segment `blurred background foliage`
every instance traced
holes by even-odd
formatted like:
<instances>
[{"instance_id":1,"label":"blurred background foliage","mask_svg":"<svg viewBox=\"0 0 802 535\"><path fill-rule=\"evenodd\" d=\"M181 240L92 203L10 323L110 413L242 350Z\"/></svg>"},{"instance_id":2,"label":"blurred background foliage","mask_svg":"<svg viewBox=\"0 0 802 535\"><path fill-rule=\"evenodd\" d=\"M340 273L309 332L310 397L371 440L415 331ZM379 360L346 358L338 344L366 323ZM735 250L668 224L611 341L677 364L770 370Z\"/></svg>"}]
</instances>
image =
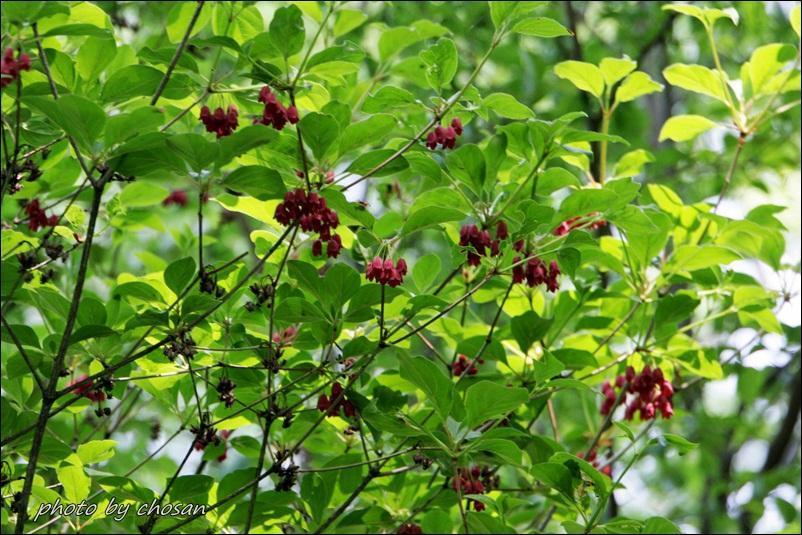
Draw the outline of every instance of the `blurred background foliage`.
<instances>
[{"instance_id":1,"label":"blurred background foliage","mask_svg":"<svg viewBox=\"0 0 802 535\"><path fill-rule=\"evenodd\" d=\"M622 481L627 488L616 492L613 506L621 515L642 518L660 515L672 519L686 532L800 532L800 310L799 292L800 106L768 122L747 143L722 213L741 217L755 205L768 202L789 207L779 217L787 227L786 269L779 278L763 273L757 263L744 263L741 269L786 295L788 301L780 315L786 335L764 335L752 343L755 331L740 327L732 316L712 323L697 335L705 346L717 345L723 357L744 346L745 350L725 368L726 380L698 384L682 394L677 417L659 425L701 445L684 456L655 443ZM586 111L588 130L599 130L598 104L553 73L554 64L571 58L596 63L602 58L628 56L666 88L620 108L609 131L630 141L631 147L612 146L612 162L627 150L646 149L654 158L638 180L669 185L689 204L718 195L737 140L737 132L710 131L691 143L657 142L659 130L671 115L690 112L726 122L727 110L716 102L670 86L662 77L663 68L676 62L712 65L711 51L701 24L662 9L663 2L555 2L542 9L542 14L557 19L576 34L573 38L543 39L511 36L500 45L475 83L482 90L508 92L548 121L570 111ZM414 91L415 77L403 59L380 71L376 44L379 27L408 25L422 19L446 25L459 49L460 64L455 89L467 78L477 59L488 49L494 29L485 2L348 2L348 7L369 15L366 23L347 35L369 55L351 99L385 81L404 77L404 86ZM740 15L739 25L717 24L716 37L724 68L734 80L754 49L767 43L797 43L787 17L794 2L703 2L710 7L735 7ZM141 215L140 245L129 253L120 240L114 248L100 249L96 260L112 273L160 263L159 256L172 257L155 226L173 234L175 250L186 250L193 239L194 211L173 212L167 217L156 210ZM173 6L170 2L95 2L111 16L118 34L136 49L170 46L163 24ZM564 443L580 447L588 440L588 421L599 418L595 405L567 396L556 401ZM250 223L240 216L222 210L208 215L210 225L220 225L209 245L211 257L231 250L249 247ZM476 120L466 129L465 142L483 140L505 121L494 117L491 121ZM173 469L164 457L150 465L142 477L156 477ZM197 62L210 61L211 50L193 43L188 52ZM403 191L405 186L386 176L375 183ZM269 20L278 3L260 2L258 6ZM426 42L410 45L403 58L415 58ZM237 69L233 58L225 58L218 69ZM122 467L131 460L121 453L112 462ZM147 419L131 424L148 433ZM545 420L539 432L550 434ZM422 98L430 92L419 87Z\"/></svg>"}]
</instances>

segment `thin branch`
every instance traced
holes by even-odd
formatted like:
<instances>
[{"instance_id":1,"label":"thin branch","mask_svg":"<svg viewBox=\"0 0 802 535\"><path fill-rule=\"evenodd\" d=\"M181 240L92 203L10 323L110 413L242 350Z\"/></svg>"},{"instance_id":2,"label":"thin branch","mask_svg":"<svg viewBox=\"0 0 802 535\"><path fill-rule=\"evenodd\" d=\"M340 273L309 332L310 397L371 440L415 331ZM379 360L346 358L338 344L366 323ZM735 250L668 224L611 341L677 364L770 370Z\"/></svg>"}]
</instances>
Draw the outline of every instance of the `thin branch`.
<instances>
[{"instance_id":1,"label":"thin branch","mask_svg":"<svg viewBox=\"0 0 802 535\"><path fill-rule=\"evenodd\" d=\"M157 103L162 93L165 89L174 70L181 56L188 41L202 9L204 5L204 0L198 0L196 8L189 23L186 31L170 62L166 71L158 87L151 100L150 105L153 106Z\"/></svg>"}]
</instances>

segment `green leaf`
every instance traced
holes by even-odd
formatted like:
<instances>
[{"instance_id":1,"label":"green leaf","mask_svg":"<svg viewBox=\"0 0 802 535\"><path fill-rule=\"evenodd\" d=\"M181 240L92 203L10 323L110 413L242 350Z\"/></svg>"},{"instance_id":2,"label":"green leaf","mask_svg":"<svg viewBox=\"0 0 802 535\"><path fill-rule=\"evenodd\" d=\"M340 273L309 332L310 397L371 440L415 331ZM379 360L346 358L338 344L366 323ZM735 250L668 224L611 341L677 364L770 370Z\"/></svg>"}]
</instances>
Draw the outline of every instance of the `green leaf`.
<instances>
[{"instance_id":1,"label":"green leaf","mask_svg":"<svg viewBox=\"0 0 802 535\"><path fill-rule=\"evenodd\" d=\"M514 119L526 119L534 117L534 112L529 108L520 102L511 95L504 93L494 93L483 98L483 105L489 108L502 117Z\"/></svg>"},{"instance_id":2,"label":"green leaf","mask_svg":"<svg viewBox=\"0 0 802 535\"><path fill-rule=\"evenodd\" d=\"M553 378L562 372L565 368L562 362L558 359L550 352L546 350L540 360L535 363L534 368L534 377L539 383L543 383ZM548 323L552 323L550 319Z\"/></svg>"},{"instance_id":3,"label":"green leaf","mask_svg":"<svg viewBox=\"0 0 802 535\"><path fill-rule=\"evenodd\" d=\"M304 116L299 123L302 129L304 142L309 146L318 161L322 161L330 146L336 141L340 134L340 129L339 124L333 116L316 112L312 112Z\"/></svg>"},{"instance_id":4,"label":"green leaf","mask_svg":"<svg viewBox=\"0 0 802 535\"><path fill-rule=\"evenodd\" d=\"M117 335L117 332L105 325L83 325L74 331L70 337L70 345L89 339L105 337Z\"/></svg>"},{"instance_id":5,"label":"green leaf","mask_svg":"<svg viewBox=\"0 0 802 535\"><path fill-rule=\"evenodd\" d=\"M97 104L83 97L69 94L61 96L58 100L47 97L41 97L35 96L24 98L24 103L35 108L54 122L67 134L73 137L80 148L92 154L96 153L96 143L104 128L106 120L106 114Z\"/></svg>"},{"instance_id":6,"label":"green leaf","mask_svg":"<svg viewBox=\"0 0 802 535\"><path fill-rule=\"evenodd\" d=\"M191 502L199 502L205 500L204 495L208 493L214 483L214 479L210 476L204 475L185 475L176 477L169 491L170 501Z\"/></svg>"},{"instance_id":7,"label":"green leaf","mask_svg":"<svg viewBox=\"0 0 802 535\"><path fill-rule=\"evenodd\" d=\"M473 144L466 144L450 152L446 157L447 167L454 177L468 186L475 194L480 195L485 186L486 172L486 164L484 154L479 147Z\"/></svg>"},{"instance_id":8,"label":"green leaf","mask_svg":"<svg viewBox=\"0 0 802 535\"><path fill-rule=\"evenodd\" d=\"M524 388L502 386L496 383L484 380L470 386L465 392L466 425L472 428L490 419L503 416L523 405L528 399L528 391Z\"/></svg>"},{"instance_id":9,"label":"green leaf","mask_svg":"<svg viewBox=\"0 0 802 535\"><path fill-rule=\"evenodd\" d=\"M91 479L85 474L83 466L68 465L64 465L56 469L56 474L63 487L65 501L71 503L77 504L84 500L88 497L91 486Z\"/></svg>"},{"instance_id":10,"label":"green leaf","mask_svg":"<svg viewBox=\"0 0 802 535\"><path fill-rule=\"evenodd\" d=\"M397 151L390 149L381 149L364 153L355 159L348 168L347 172L357 175L363 175L371 172L380 165L394 156ZM408 162L402 157L395 157L389 164L385 165L379 170L372 173L372 176L379 177L397 173L409 167Z\"/></svg>"},{"instance_id":11,"label":"green leaf","mask_svg":"<svg viewBox=\"0 0 802 535\"><path fill-rule=\"evenodd\" d=\"M493 0L488 2L490 10L491 18L495 28L499 28L512 14L518 2L512 1L501 1Z\"/></svg>"},{"instance_id":12,"label":"green leaf","mask_svg":"<svg viewBox=\"0 0 802 535\"><path fill-rule=\"evenodd\" d=\"M349 265L342 263L337 263L327 270L322 282L322 287L325 288L324 298L325 302L330 304L335 311L339 311L342 307L358 290L360 286L360 275Z\"/></svg>"},{"instance_id":13,"label":"green leaf","mask_svg":"<svg viewBox=\"0 0 802 535\"><path fill-rule=\"evenodd\" d=\"M796 33L799 38L800 36L800 7L801 6L797 5L792 8L789 18L791 25L793 29Z\"/></svg>"},{"instance_id":14,"label":"green leaf","mask_svg":"<svg viewBox=\"0 0 802 535\"><path fill-rule=\"evenodd\" d=\"M362 111L369 113L383 112L397 107L416 104L416 98L412 93L404 89L390 85L384 85L375 92L367 97L362 107Z\"/></svg>"},{"instance_id":15,"label":"green leaf","mask_svg":"<svg viewBox=\"0 0 802 535\"><path fill-rule=\"evenodd\" d=\"M107 460L115 455L115 447L118 441L112 440L93 440L78 446L77 453L84 465L88 465L93 464Z\"/></svg>"},{"instance_id":16,"label":"green leaf","mask_svg":"<svg viewBox=\"0 0 802 535\"><path fill-rule=\"evenodd\" d=\"M714 266L727 264L741 258L742 257L730 249L724 247L713 245L694 246L688 245L682 245L676 249L669 262L669 265L673 271L693 271L703 269Z\"/></svg>"},{"instance_id":17,"label":"green leaf","mask_svg":"<svg viewBox=\"0 0 802 535\"><path fill-rule=\"evenodd\" d=\"M216 165L222 166L229 162L234 158L247 152L252 149L275 141L279 135L273 128L263 125L252 125L239 129L232 134L217 141L219 147L220 155Z\"/></svg>"},{"instance_id":18,"label":"green leaf","mask_svg":"<svg viewBox=\"0 0 802 535\"><path fill-rule=\"evenodd\" d=\"M663 85L652 80L649 75L642 71L638 71L631 74L622 82L615 95L618 102L629 102L649 93L659 92L663 90Z\"/></svg>"},{"instance_id":19,"label":"green leaf","mask_svg":"<svg viewBox=\"0 0 802 535\"><path fill-rule=\"evenodd\" d=\"M511 330L522 352L526 353L535 341L539 341L546 335L553 320L542 318L534 311L530 310L522 314L511 319Z\"/></svg>"},{"instance_id":20,"label":"green leaf","mask_svg":"<svg viewBox=\"0 0 802 535\"><path fill-rule=\"evenodd\" d=\"M679 115L670 118L666 121L661 129L659 136L659 142L668 139L679 142L686 141L693 139L702 133L716 126L716 123L703 116L697 115Z\"/></svg>"},{"instance_id":21,"label":"green leaf","mask_svg":"<svg viewBox=\"0 0 802 535\"><path fill-rule=\"evenodd\" d=\"M718 72L701 65L690 65L677 63L669 66L663 70L663 75L668 82L673 85L694 92L707 95L720 101L727 104L727 94L725 90L726 80L724 80Z\"/></svg>"},{"instance_id":22,"label":"green leaf","mask_svg":"<svg viewBox=\"0 0 802 535\"><path fill-rule=\"evenodd\" d=\"M423 210L419 210L410 215L406 221L401 231L401 235L407 235L427 227L451 221L458 221L464 219L464 213L453 208L439 207L433 206Z\"/></svg>"},{"instance_id":23,"label":"green leaf","mask_svg":"<svg viewBox=\"0 0 802 535\"><path fill-rule=\"evenodd\" d=\"M291 5L277 9L269 26L269 33L270 39L274 47L286 57L294 55L302 50L305 38L305 32L303 20L303 15L300 9L294 5Z\"/></svg>"},{"instance_id":24,"label":"green leaf","mask_svg":"<svg viewBox=\"0 0 802 535\"><path fill-rule=\"evenodd\" d=\"M185 257L171 263L164 271L164 280L166 285L178 296L191 280L196 272L196 261L191 257Z\"/></svg>"},{"instance_id":25,"label":"green leaf","mask_svg":"<svg viewBox=\"0 0 802 535\"><path fill-rule=\"evenodd\" d=\"M601 70L593 64L572 60L559 63L554 67L554 71L557 76L561 78L569 81L580 90L588 92L601 99L604 89L604 76Z\"/></svg>"},{"instance_id":26,"label":"green leaf","mask_svg":"<svg viewBox=\"0 0 802 535\"><path fill-rule=\"evenodd\" d=\"M136 109L129 113L123 113L109 117L105 126L104 138L107 149L108 148L123 142L134 136L148 132L154 132L162 123L164 119L164 112L154 107L149 106Z\"/></svg>"},{"instance_id":27,"label":"green leaf","mask_svg":"<svg viewBox=\"0 0 802 535\"><path fill-rule=\"evenodd\" d=\"M341 9L336 12L333 31L335 39L336 38L346 34L362 25L366 21L368 17L363 11L350 9Z\"/></svg>"},{"instance_id":28,"label":"green leaf","mask_svg":"<svg viewBox=\"0 0 802 535\"><path fill-rule=\"evenodd\" d=\"M437 278L441 269L441 262L439 257L435 253L431 253L419 258L413 267L412 272L413 279L418 289L423 290L427 289Z\"/></svg>"},{"instance_id":29,"label":"green leaf","mask_svg":"<svg viewBox=\"0 0 802 535\"><path fill-rule=\"evenodd\" d=\"M193 2L175 2L167 17L166 34L171 43L179 43L185 36L191 20L198 6ZM201 10L190 34L191 37L199 33L208 23L211 17L211 6L204 5Z\"/></svg>"},{"instance_id":30,"label":"green leaf","mask_svg":"<svg viewBox=\"0 0 802 535\"><path fill-rule=\"evenodd\" d=\"M55 27L40 35L43 38L54 36L89 36L105 38L111 37L111 33L108 29L101 28L92 24L69 24Z\"/></svg>"},{"instance_id":31,"label":"green leaf","mask_svg":"<svg viewBox=\"0 0 802 535\"><path fill-rule=\"evenodd\" d=\"M253 165L249 166L238 167L223 180L221 185L231 190L249 195L258 199L263 200L283 198L287 190L282 179L280 174L275 170L262 166Z\"/></svg>"},{"instance_id":32,"label":"green leaf","mask_svg":"<svg viewBox=\"0 0 802 535\"><path fill-rule=\"evenodd\" d=\"M678 451L680 455L683 455L696 448L700 445L690 441L681 436L674 434L664 433L663 437L667 442L675 447Z\"/></svg>"},{"instance_id":33,"label":"green leaf","mask_svg":"<svg viewBox=\"0 0 802 535\"><path fill-rule=\"evenodd\" d=\"M391 132L396 124L396 120L392 115L386 114L376 114L362 121L350 124L344 131L340 141L340 153L342 154L368 144L377 144Z\"/></svg>"},{"instance_id":34,"label":"green leaf","mask_svg":"<svg viewBox=\"0 0 802 535\"><path fill-rule=\"evenodd\" d=\"M769 94L771 91L766 91L766 87L771 79L780 72L784 65L793 60L795 56L795 51L794 47L784 44L775 43L755 48L747 65L747 69L749 74L749 80L753 94Z\"/></svg>"},{"instance_id":35,"label":"green leaf","mask_svg":"<svg viewBox=\"0 0 802 535\"><path fill-rule=\"evenodd\" d=\"M537 193L541 195L548 195L564 187L573 186L579 187L581 184L578 178L569 171L563 168L555 167L543 171L537 178Z\"/></svg>"},{"instance_id":36,"label":"green leaf","mask_svg":"<svg viewBox=\"0 0 802 535\"><path fill-rule=\"evenodd\" d=\"M85 80L91 82L96 82L99 76L113 60L117 54L117 50L114 38L110 36L106 37L90 37L85 40L78 51L76 57L76 67L81 77Z\"/></svg>"},{"instance_id":37,"label":"green leaf","mask_svg":"<svg viewBox=\"0 0 802 535\"><path fill-rule=\"evenodd\" d=\"M452 382L436 364L423 357L408 357L404 351L396 352L400 361L400 374L402 378L412 383L426 394L427 398L441 417L445 421L449 414L454 400L454 387Z\"/></svg>"},{"instance_id":38,"label":"green leaf","mask_svg":"<svg viewBox=\"0 0 802 535\"><path fill-rule=\"evenodd\" d=\"M522 458L522 451L515 443L510 440L497 438L481 438L471 445L471 450L474 451L478 450L495 458L501 461L499 465L507 464L520 465Z\"/></svg>"},{"instance_id":39,"label":"green leaf","mask_svg":"<svg viewBox=\"0 0 802 535\"><path fill-rule=\"evenodd\" d=\"M561 24L553 19L545 17L531 17L518 21L512 28L512 32L532 36L547 38L551 38L563 36L568 36L573 35Z\"/></svg>"},{"instance_id":40,"label":"green leaf","mask_svg":"<svg viewBox=\"0 0 802 535\"><path fill-rule=\"evenodd\" d=\"M279 320L291 323L304 323L320 321L325 321L326 317L319 308L305 299L297 297L292 297L282 300L276 308L275 317Z\"/></svg>"},{"instance_id":41,"label":"green leaf","mask_svg":"<svg viewBox=\"0 0 802 535\"><path fill-rule=\"evenodd\" d=\"M152 96L156 91L164 75L159 69L144 65L129 65L114 72L107 80L101 92L101 99L105 102L113 102L125 100L141 96ZM191 82L186 76L180 73L173 73L162 94L166 99L180 99L189 95L191 90Z\"/></svg>"},{"instance_id":42,"label":"green leaf","mask_svg":"<svg viewBox=\"0 0 802 535\"><path fill-rule=\"evenodd\" d=\"M608 87L612 87L616 83L629 75L637 66L636 62L627 57L621 58L613 58L609 57L601 60L599 67L603 75L605 82Z\"/></svg>"},{"instance_id":43,"label":"green leaf","mask_svg":"<svg viewBox=\"0 0 802 535\"><path fill-rule=\"evenodd\" d=\"M739 21L739 14L734 8L718 9L714 8L700 7L689 4L672 4L662 6L663 10L678 12L695 18L701 22L707 28L712 28L716 21L722 18L728 18L733 24L737 26Z\"/></svg>"},{"instance_id":44,"label":"green leaf","mask_svg":"<svg viewBox=\"0 0 802 535\"><path fill-rule=\"evenodd\" d=\"M683 532L672 522L662 517L651 517L645 521L642 533L647 534L679 534Z\"/></svg>"},{"instance_id":45,"label":"green leaf","mask_svg":"<svg viewBox=\"0 0 802 535\"><path fill-rule=\"evenodd\" d=\"M436 44L421 52L419 56L426 66L425 76L429 86L436 90L449 85L451 81L456 73L458 65L458 58L456 46L451 39L441 38Z\"/></svg>"},{"instance_id":46,"label":"green leaf","mask_svg":"<svg viewBox=\"0 0 802 535\"><path fill-rule=\"evenodd\" d=\"M537 463L532 466L531 472L534 478L543 483L548 487L557 490L565 496L573 499L573 479L568 468L562 464L554 462Z\"/></svg>"},{"instance_id":47,"label":"green leaf","mask_svg":"<svg viewBox=\"0 0 802 535\"><path fill-rule=\"evenodd\" d=\"M219 153L218 145L199 134L177 134L166 139L167 146L186 162L193 171L198 172L208 169L218 157Z\"/></svg>"}]
</instances>

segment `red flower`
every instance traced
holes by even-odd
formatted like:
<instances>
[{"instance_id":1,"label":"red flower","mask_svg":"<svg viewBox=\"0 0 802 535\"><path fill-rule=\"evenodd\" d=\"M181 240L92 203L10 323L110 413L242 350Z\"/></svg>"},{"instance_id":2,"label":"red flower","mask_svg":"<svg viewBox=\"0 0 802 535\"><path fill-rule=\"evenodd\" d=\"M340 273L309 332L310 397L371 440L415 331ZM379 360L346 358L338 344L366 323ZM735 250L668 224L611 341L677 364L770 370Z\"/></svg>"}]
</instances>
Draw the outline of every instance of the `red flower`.
<instances>
[{"instance_id":1,"label":"red flower","mask_svg":"<svg viewBox=\"0 0 802 535\"><path fill-rule=\"evenodd\" d=\"M74 386L73 391L76 395L82 396L94 402L100 402L106 400L106 395L104 391L95 389L93 381L86 375L82 375L77 379L71 382L69 386Z\"/></svg>"},{"instance_id":2,"label":"red flower","mask_svg":"<svg viewBox=\"0 0 802 535\"><path fill-rule=\"evenodd\" d=\"M273 338L273 342L283 346L291 345L297 336L298 332L298 328L294 326L290 326L285 329L279 333L274 333Z\"/></svg>"},{"instance_id":3,"label":"red flower","mask_svg":"<svg viewBox=\"0 0 802 535\"><path fill-rule=\"evenodd\" d=\"M55 215L48 216L44 210L40 206L38 199L32 199L25 205L25 212L28 217L28 226L30 230L36 232L39 228L48 226L53 227L58 223L58 217Z\"/></svg>"},{"instance_id":4,"label":"red flower","mask_svg":"<svg viewBox=\"0 0 802 535\"><path fill-rule=\"evenodd\" d=\"M339 224L339 218L336 212L328 207L325 199L314 192L307 194L303 189L299 188L288 192L285 196L284 201L277 206L274 216L279 223L286 226L296 221L303 231L319 233L319 239L313 242L312 252L315 257L323 254L322 242L327 242L326 253L328 257L335 258L340 254L342 243L340 236L332 232Z\"/></svg>"},{"instance_id":5,"label":"red flower","mask_svg":"<svg viewBox=\"0 0 802 535\"><path fill-rule=\"evenodd\" d=\"M345 417L356 417L356 408L350 400L348 400L343 388L338 382L332 384L330 398L323 393L319 398L317 404L317 409L321 412L325 412L327 417L339 415L339 411L342 407Z\"/></svg>"},{"instance_id":6,"label":"red flower","mask_svg":"<svg viewBox=\"0 0 802 535\"><path fill-rule=\"evenodd\" d=\"M8 47L0 60L0 71L1 75L0 82L0 88L4 88L19 77L20 72L23 70L30 71L30 57L25 53L19 53L15 60L13 48Z\"/></svg>"},{"instance_id":7,"label":"red flower","mask_svg":"<svg viewBox=\"0 0 802 535\"><path fill-rule=\"evenodd\" d=\"M459 354L457 359L452 364L452 375L456 377L461 377L466 373L469 375L475 375L479 372L475 364L483 364L484 360L479 357L474 363L470 362L474 359L470 359L465 355Z\"/></svg>"},{"instance_id":8,"label":"red flower","mask_svg":"<svg viewBox=\"0 0 802 535\"><path fill-rule=\"evenodd\" d=\"M401 284L407 272L407 264L403 258L399 259L394 266L392 259L388 258L384 260L377 256L366 267L366 276L367 280L377 281L380 284L387 285L391 287L395 287Z\"/></svg>"},{"instance_id":9,"label":"red flower","mask_svg":"<svg viewBox=\"0 0 802 535\"><path fill-rule=\"evenodd\" d=\"M580 216L575 216L561 223L554 229L553 234L557 236L562 236L577 228L586 228L590 230L596 229L606 225L608 223L603 220L598 220L584 225L579 222L581 218ZM593 216L597 216L599 212L595 212L584 217Z\"/></svg>"},{"instance_id":10,"label":"red flower","mask_svg":"<svg viewBox=\"0 0 802 535\"><path fill-rule=\"evenodd\" d=\"M174 190L163 200L162 204L165 206L169 206L174 204L179 206L184 207L188 204L188 197L187 193L183 190Z\"/></svg>"},{"instance_id":11,"label":"red flower","mask_svg":"<svg viewBox=\"0 0 802 535\"><path fill-rule=\"evenodd\" d=\"M200 118L208 132L214 132L218 138L230 135L238 126L238 112L236 107L232 105L225 111L220 106L212 114L207 106L203 106L200 113Z\"/></svg>"},{"instance_id":12,"label":"red flower","mask_svg":"<svg viewBox=\"0 0 802 535\"><path fill-rule=\"evenodd\" d=\"M264 86L260 91L258 99L264 106L262 117L255 119L253 124L260 124L269 125L278 130L282 130L288 121L292 124L298 123L299 118L296 106L292 106L288 109L277 99L268 86Z\"/></svg>"},{"instance_id":13,"label":"red flower","mask_svg":"<svg viewBox=\"0 0 802 535\"><path fill-rule=\"evenodd\" d=\"M463 132L463 126L460 120L460 119L455 117L451 122L451 126L454 130L456 134L456 135L461 136Z\"/></svg>"},{"instance_id":14,"label":"red flower","mask_svg":"<svg viewBox=\"0 0 802 535\"><path fill-rule=\"evenodd\" d=\"M441 125L436 126L434 130L427 135L426 142L426 146L432 150L436 149L438 144L445 149L453 149L455 146L456 138L461 135L463 130L461 121L457 118L454 118L451 123L451 126L445 127Z\"/></svg>"},{"instance_id":15,"label":"red flower","mask_svg":"<svg viewBox=\"0 0 802 535\"><path fill-rule=\"evenodd\" d=\"M605 416L615 409L616 403L626 404L624 416L625 420L631 420L637 412L642 420L650 420L656 418L658 411L665 420L673 417L673 385L665 379L661 369L647 366L637 375L630 365L624 375L617 376L614 387L609 381L605 381L602 386L602 392L605 398L600 408L600 413ZM621 390L625 390L625 394L621 395Z\"/></svg>"}]
</instances>

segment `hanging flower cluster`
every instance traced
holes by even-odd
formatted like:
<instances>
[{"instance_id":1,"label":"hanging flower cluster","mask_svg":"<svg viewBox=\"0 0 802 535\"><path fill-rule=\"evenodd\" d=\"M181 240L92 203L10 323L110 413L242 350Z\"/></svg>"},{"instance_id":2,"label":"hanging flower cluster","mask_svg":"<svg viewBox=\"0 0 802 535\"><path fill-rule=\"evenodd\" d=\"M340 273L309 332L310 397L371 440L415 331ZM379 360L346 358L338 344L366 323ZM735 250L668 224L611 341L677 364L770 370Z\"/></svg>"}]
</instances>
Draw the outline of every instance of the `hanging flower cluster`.
<instances>
[{"instance_id":1,"label":"hanging flower cluster","mask_svg":"<svg viewBox=\"0 0 802 535\"><path fill-rule=\"evenodd\" d=\"M28 228L32 231L36 231L42 227L54 227L58 222L58 217L54 215L47 216L45 210L40 207L39 199L32 199L25 207L25 212L28 217Z\"/></svg>"},{"instance_id":2,"label":"hanging flower cluster","mask_svg":"<svg viewBox=\"0 0 802 535\"><path fill-rule=\"evenodd\" d=\"M261 90L259 94L258 100L264 104L264 108L262 116L253 120L254 124L260 124L269 125L278 130L282 130L287 123L296 124L299 119L297 109L294 105L287 108L280 102L268 86L264 86Z\"/></svg>"},{"instance_id":3,"label":"hanging flower cluster","mask_svg":"<svg viewBox=\"0 0 802 535\"><path fill-rule=\"evenodd\" d=\"M561 274L556 261L551 261L548 266L538 258L534 257L528 259L525 263L516 265L513 269L513 282L518 283L525 283L530 287L534 287L544 283L548 290L553 293L559 289L559 284L557 277ZM520 257L516 256L513 261L517 263L521 261Z\"/></svg>"},{"instance_id":4,"label":"hanging flower cluster","mask_svg":"<svg viewBox=\"0 0 802 535\"><path fill-rule=\"evenodd\" d=\"M346 397L343 393L344 389L338 382L334 382L332 386L330 398L323 393L319 398L317 404L317 409L321 412L326 413L327 417L337 416L341 408L346 417L354 417L356 414L356 408Z\"/></svg>"},{"instance_id":5,"label":"hanging flower cluster","mask_svg":"<svg viewBox=\"0 0 802 535\"><path fill-rule=\"evenodd\" d=\"M0 79L0 88L4 88L19 77L20 72L23 70L30 71L30 57L25 53L19 53L15 60L13 48L8 47L0 60L0 72L2 77Z\"/></svg>"},{"instance_id":6,"label":"hanging flower cluster","mask_svg":"<svg viewBox=\"0 0 802 535\"><path fill-rule=\"evenodd\" d=\"M391 287L395 287L401 284L407 272L407 265L403 258L398 259L395 266L390 258L383 260L377 255L366 267L366 276L367 280L375 281L383 285L387 285Z\"/></svg>"},{"instance_id":7,"label":"hanging flower cluster","mask_svg":"<svg viewBox=\"0 0 802 535\"><path fill-rule=\"evenodd\" d=\"M238 109L231 104L225 112L220 106L212 113L208 106L203 106L200 113L200 118L206 128L207 132L214 132L218 138L230 135L238 126Z\"/></svg>"},{"instance_id":8,"label":"hanging flower cluster","mask_svg":"<svg viewBox=\"0 0 802 535\"><path fill-rule=\"evenodd\" d=\"M322 255L322 243L327 241L326 253L329 258L336 258L339 254L342 247L341 237L331 231L339 225L339 218L335 211L327 207L326 200L315 192L307 194L303 189L299 188L286 194L283 202L277 206L274 217L281 224L285 226L297 221L304 232L316 232L320 236L313 243L313 255L318 256Z\"/></svg>"},{"instance_id":9,"label":"hanging flower cluster","mask_svg":"<svg viewBox=\"0 0 802 535\"><path fill-rule=\"evenodd\" d=\"M508 227L503 220L497 223L495 234L495 239L492 239L488 230L480 230L475 224L469 225L463 225L460 231L460 240L459 245L465 247L471 246L473 251L469 250L467 253L467 263L472 266L479 266L482 256L498 256L500 253L500 241L504 240L509 236Z\"/></svg>"},{"instance_id":10,"label":"hanging flower cluster","mask_svg":"<svg viewBox=\"0 0 802 535\"><path fill-rule=\"evenodd\" d=\"M168 195L162 202L163 206L177 205L181 207L185 207L188 203L188 196L185 190L172 190Z\"/></svg>"},{"instance_id":11,"label":"hanging flower cluster","mask_svg":"<svg viewBox=\"0 0 802 535\"><path fill-rule=\"evenodd\" d=\"M452 372L452 376L459 377L466 373L469 375L475 375L479 372L475 364L484 364L484 359L480 358L473 363L470 361L473 361L463 354L459 354L456 360L451 364Z\"/></svg>"},{"instance_id":12,"label":"hanging flower cluster","mask_svg":"<svg viewBox=\"0 0 802 535\"><path fill-rule=\"evenodd\" d=\"M463 131L463 127L459 118L454 118L452 121L450 126L446 127L439 125L431 132L428 135L426 141L426 145L431 151L437 148L438 144L444 149L453 149L455 146L456 138L461 135Z\"/></svg>"},{"instance_id":13,"label":"hanging flower cluster","mask_svg":"<svg viewBox=\"0 0 802 535\"><path fill-rule=\"evenodd\" d=\"M481 467L476 465L470 468L460 468L457 473L452 479L452 488L456 491L462 494L482 494L499 486L499 479L489 467ZM475 511L483 511L485 508L485 504L477 500L467 499L467 507L473 506Z\"/></svg>"},{"instance_id":14,"label":"hanging flower cluster","mask_svg":"<svg viewBox=\"0 0 802 535\"><path fill-rule=\"evenodd\" d=\"M605 381L602 386L602 392L605 398L600 408L600 413L607 416L615 407L616 403L619 398L621 389L626 389L626 395L620 397L620 404L626 404L625 419L632 420L637 411L641 420L650 420L656 417L658 411L665 420L673 417L673 404L672 400L674 392L673 386L670 381L666 380L661 369L656 367L652 368L648 365L638 375L630 365L624 375L617 376L614 387L609 381Z\"/></svg>"}]
</instances>

